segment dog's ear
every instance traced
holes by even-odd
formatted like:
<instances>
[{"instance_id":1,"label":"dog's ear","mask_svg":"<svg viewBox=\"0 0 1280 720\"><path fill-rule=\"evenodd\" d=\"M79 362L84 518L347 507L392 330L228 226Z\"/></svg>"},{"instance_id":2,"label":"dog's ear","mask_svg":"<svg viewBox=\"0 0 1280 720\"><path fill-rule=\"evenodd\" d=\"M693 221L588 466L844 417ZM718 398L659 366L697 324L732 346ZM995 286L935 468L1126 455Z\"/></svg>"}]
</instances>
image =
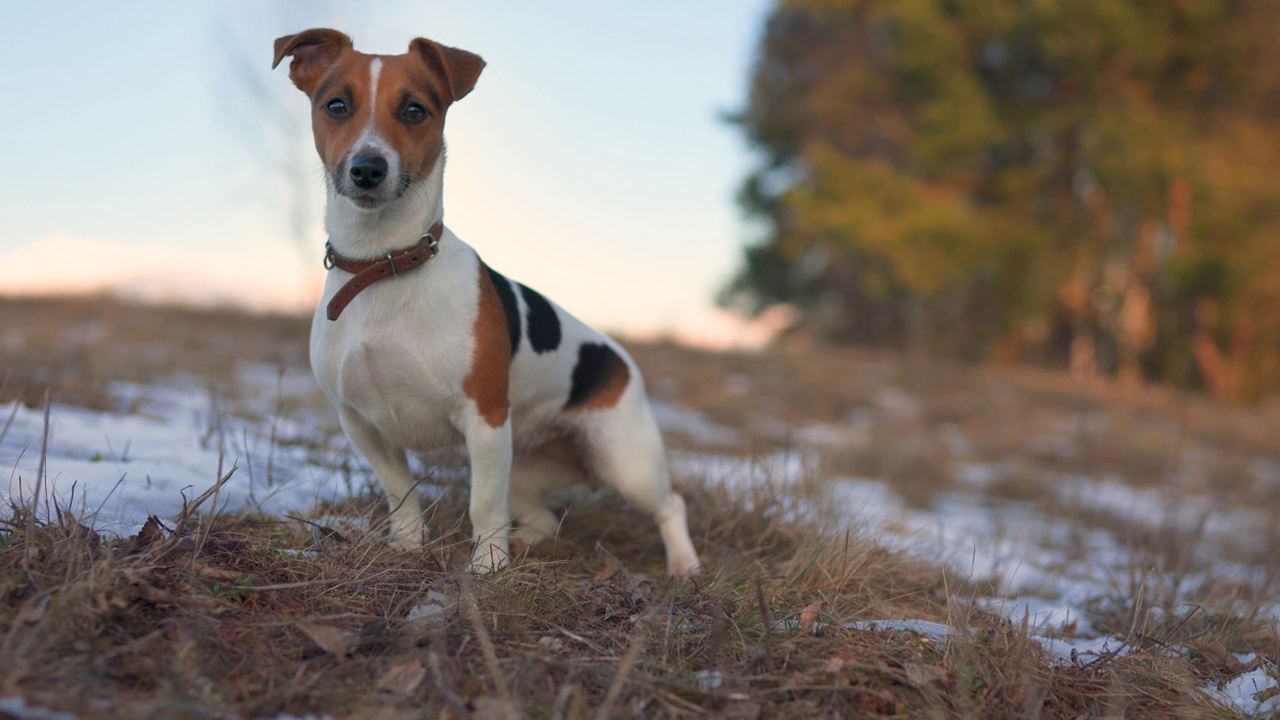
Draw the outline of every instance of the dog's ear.
<instances>
[{"instance_id":1,"label":"dog's ear","mask_svg":"<svg viewBox=\"0 0 1280 720\"><path fill-rule=\"evenodd\" d=\"M411 42L410 49L419 55L429 68L440 75L444 80L451 96L450 102L455 102L466 96L474 87L480 74L486 63L480 56L464 50L439 44L426 38L417 38Z\"/></svg>"},{"instance_id":2,"label":"dog's ear","mask_svg":"<svg viewBox=\"0 0 1280 720\"><path fill-rule=\"evenodd\" d=\"M314 28L300 33L279 38L274 42L274 57L272 69L278 66L284 56L292 56L289 72L290 78L297 87L309 96L335 61L341 54L353 47L351 39L346 35L335 30L322 28Z\"/></svg>"}]
</instances>

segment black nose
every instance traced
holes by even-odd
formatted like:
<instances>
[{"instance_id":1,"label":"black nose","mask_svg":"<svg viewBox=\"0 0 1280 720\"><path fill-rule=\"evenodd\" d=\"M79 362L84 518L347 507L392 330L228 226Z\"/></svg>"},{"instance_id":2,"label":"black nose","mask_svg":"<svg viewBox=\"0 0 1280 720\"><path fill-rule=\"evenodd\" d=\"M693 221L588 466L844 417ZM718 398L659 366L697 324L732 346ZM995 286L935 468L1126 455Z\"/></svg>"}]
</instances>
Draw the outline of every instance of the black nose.
<instances>
[{"instance_id":1,"label":"black nose","mask_svg":"<svg viewBox=\"0 0 1280 720\"><path fill-rule=\"evenodd\" d=\"M361 155L353 158L349 172L351 178L357 187L367 190L375 187L383 181L387 174L388 165L385 159L376 155Z\"/></svg>"}]
</instances>

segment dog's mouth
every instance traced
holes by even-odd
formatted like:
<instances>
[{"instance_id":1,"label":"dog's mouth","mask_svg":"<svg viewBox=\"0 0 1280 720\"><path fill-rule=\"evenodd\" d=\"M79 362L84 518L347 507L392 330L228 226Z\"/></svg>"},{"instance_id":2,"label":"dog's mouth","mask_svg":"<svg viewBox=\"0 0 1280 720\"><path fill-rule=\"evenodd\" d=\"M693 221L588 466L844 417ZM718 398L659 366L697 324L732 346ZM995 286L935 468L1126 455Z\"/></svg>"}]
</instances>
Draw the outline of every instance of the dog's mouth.
<instances>
[{"instance_id":1,"label":"dog's mouth","mask_svg":"<svg viewBox=\"0 0 1280 720\"><path fill-rule=\"evenodd\" d=\"M347 179L343 172L335 172L333 176L333 186L337 193L361 209L370 210L378 209L399 199L404 195L410 185L411 179L403 173L393 182L385 181L372 188L367 189L358 187Z\"/></svg>"}]
</instances>

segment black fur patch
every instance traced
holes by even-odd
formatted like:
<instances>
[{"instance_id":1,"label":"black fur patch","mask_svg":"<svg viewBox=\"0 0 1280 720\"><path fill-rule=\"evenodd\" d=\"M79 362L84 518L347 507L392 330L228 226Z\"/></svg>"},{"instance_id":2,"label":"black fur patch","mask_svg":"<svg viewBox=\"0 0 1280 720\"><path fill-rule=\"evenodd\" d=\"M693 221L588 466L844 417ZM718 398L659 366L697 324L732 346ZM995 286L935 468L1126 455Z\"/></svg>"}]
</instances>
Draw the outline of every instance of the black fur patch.
<instances>
[{"instance_id":1,"label":"black fur patch","mask_svg":"<svg viewBox=\"0 0 1280 720\"><path fill-rule=\"evenodd\" d=\"M511 354L513 358L518 348L521 336L520 318L517 300L509 280L502 275L485 265L492 283L497 291L503 308L509 334L511 347Z\"/></svg>"},{"instance_id":2,"label":"black fur patch","mask_svg":"<svg viewBox=\"0 0 1280 720\"><path fill-rule=\"evenodd\" d=\"M527 333L531 346L536 353L545 353L558 349L562 336L560 323L554 308L541 294L522 284L518 284L527 307Z\"/></svg>"},{"instance_id":3,"label":"black fur patch","mask_svg":"<svg viewBox=\"0 0 1280 720\"><path fill-rule=\"evenodd\" d=\"M572 374L572 386L564 409L571 409L589 404L596 395L607 390L617 382L625 383L629 377L630 373L625 361L611 348L603 344L585 343L580 346L577 362Z\"/></svg>"}]
</instances>

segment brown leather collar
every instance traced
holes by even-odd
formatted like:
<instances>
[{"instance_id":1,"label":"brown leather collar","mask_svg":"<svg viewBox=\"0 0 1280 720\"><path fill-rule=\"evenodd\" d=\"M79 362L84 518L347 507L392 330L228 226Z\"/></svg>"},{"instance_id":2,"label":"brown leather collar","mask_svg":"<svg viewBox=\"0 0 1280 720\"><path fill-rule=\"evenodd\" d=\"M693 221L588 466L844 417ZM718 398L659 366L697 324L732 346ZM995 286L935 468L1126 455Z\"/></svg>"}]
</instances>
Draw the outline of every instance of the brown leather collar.
<instances>
[{"instance_id":1,"label":"brown leather collar","mask_svg":"<svg viewBox=\"0 0 1280 720\"><path fill-rule=\"evenodd\" d=\"M385 256L374 260L358 260L342 257L327 242L324 263L326 269L338 268L355 275L340 288L327 306L327 318L334 322L355 296L377 281L409 271L424 264L438 253L438 240L443 230L442 220L435 223L416 245L398 251L390 252Z\"/></svg>"}]
</instances>

